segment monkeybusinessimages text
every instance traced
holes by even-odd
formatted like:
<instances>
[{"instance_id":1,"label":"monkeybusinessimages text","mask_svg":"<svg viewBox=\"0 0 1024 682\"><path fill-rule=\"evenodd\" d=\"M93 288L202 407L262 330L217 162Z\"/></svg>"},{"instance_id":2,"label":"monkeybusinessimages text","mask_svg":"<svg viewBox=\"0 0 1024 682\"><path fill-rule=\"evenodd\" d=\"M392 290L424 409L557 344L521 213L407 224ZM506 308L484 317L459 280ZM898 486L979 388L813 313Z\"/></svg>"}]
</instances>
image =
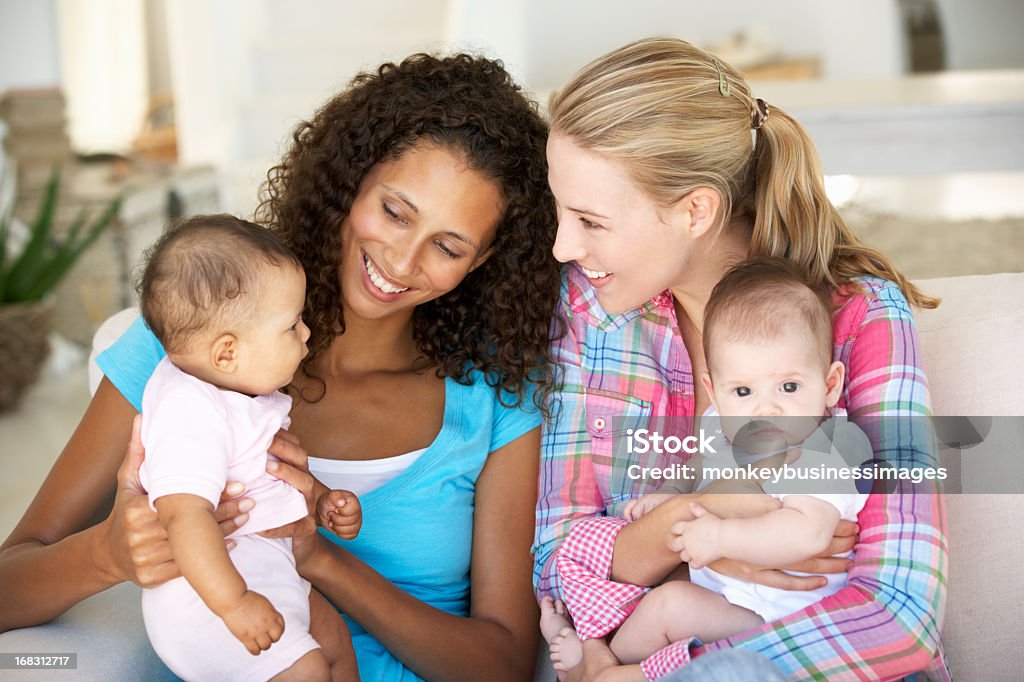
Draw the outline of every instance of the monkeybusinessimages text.
<instances>
[{"instance_id":1,"label":"monkeybusinessimages text","mask_svg":"<svg viewBox=\"0 0 1024 682\"><path fill-rule=\"evenodd\" d=\"M627 467L627 476L632 480L754 480L777 483L781 481L873 480L894 481L909 481L916 484L926 481L945 481L948 475L945 467L864 467L852 465L845 467L824 466L776 467L760 466L750 463L733 467L721 467L700 469L687 463L674 463L656 468L633 463ZM666 436L647 429L628 429L626 433L628 454L689 454L716 455L715 441L721 434L708 434L701 428L698 434L682 437L674 435Z\"/></svg>"}]
</instances>

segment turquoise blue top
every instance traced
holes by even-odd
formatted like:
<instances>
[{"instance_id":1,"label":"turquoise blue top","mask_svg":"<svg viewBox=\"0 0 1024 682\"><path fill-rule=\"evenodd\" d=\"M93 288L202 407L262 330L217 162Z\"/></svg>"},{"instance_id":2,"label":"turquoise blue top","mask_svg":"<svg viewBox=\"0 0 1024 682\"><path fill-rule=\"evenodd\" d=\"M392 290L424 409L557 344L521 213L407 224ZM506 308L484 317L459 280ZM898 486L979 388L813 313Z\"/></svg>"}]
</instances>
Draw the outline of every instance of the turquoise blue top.
<instances>
[{"instance_id":1,"label":"turquoise blue top","mask_svg":"<svg viewBox=\"0 0 1024 682\"><path fill-rule=\"evenodd\" d=\"M470 573L475 485L488 454L540 425L542 417L533 409L503 407L494 388L488 386L479 373L473 373L473 384L465 386L447 378L443 426L432 444L406 471L381 487L361 496L363 523L359 536L353 541L343 541L324 529L320 531L326 538L346 548L413 597L452 614L466 616L469 612ZM101 369L122 394L139 410L144 385L165 352L140 319L113 346L96 358ZM357 623L349 621L362 680L419 680ZM331 453L309 453L314 456L329 457Z\"/></svg>"}]
</instances>

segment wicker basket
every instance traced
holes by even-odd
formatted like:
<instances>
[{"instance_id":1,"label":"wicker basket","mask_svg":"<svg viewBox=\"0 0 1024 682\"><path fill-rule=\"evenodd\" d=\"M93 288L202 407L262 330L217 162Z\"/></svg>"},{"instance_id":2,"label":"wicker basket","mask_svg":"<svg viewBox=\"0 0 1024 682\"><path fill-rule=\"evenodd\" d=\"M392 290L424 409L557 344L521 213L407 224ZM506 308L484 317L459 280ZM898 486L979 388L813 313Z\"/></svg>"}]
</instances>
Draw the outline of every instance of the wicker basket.
<instances>
[{"instance_id":1,"label":"wicker basket","mask_svg":"<svg viewBox=\"0 0 1024 682\"><path fill-rule=\"evenodd\" d=\"M26 389L37 379L41 368L50 351L48 335L52 328L54 304L52 298L43 301L21 304L0 304L0 411L11 409L17 405Z\"/></svg>"}]
</instances>

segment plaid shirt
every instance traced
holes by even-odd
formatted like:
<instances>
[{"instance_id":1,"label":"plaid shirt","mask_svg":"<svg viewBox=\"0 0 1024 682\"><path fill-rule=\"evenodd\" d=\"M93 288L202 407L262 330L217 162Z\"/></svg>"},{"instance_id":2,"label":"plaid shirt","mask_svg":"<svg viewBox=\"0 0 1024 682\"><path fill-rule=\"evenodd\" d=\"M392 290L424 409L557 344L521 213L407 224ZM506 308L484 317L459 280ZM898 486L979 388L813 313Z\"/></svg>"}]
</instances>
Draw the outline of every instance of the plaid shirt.
<instances>
[{"instance_id":1,"label":"plaid shirt","mask_svg":"<svg viewBox=\"0 0 1024 682\"><path fill-rule=\"evenodd\" d=\"M558 311L568 333L554 346L554 358L563 370L563 387L554 400L554 415L544 426L536 534L534 583L539 595L564 596L555 553L572 531L572 545L610 548L623 523L611 518L636 491L622 482L611 441L627 429L646 426L656 417L694 418L695 390L688 352L679 333L671 293L665 292L640 308L612 317L602 311L591 286L576 266L567 267ZM644 670L652 680L705 651L739 645L769 656L780 669L796 679L893 679L921 670L931 679L949 679L941 654L939 635L945 603L947 556L944 501L936 494L908 493L871 496L858 518L861 531L847 585L840 592L803 610L749 632L702 647L695 641L672 644L645 661ZM910 308L897 285L877 278L863 278L858 282L864 292L845 296L833 294L834 359L843 361L848 371L840 405L870 438L876 455L893 463L934 461L932 442L916 430L894 428L895 421L871 419L878 416L929 416L929 397ZM592 554L589 579L607 580L611 569L611 550ZM610 620L602 613L606 634L629 615L626 607Z\"/></svg>"}]
</instances>

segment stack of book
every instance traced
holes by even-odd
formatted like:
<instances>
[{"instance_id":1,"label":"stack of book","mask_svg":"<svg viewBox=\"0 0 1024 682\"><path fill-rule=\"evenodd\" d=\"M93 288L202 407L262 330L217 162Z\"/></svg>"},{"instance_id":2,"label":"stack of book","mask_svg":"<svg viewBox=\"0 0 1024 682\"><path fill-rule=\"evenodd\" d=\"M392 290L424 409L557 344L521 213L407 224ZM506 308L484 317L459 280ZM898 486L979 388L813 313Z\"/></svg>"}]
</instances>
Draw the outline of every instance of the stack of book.
<instances>
[{"instance_id":1,"label":"stack of book","mask_svg":"<svg viewBox=\"0 0 1024 682\"><path fill-rule=\"evenodd\" d=\"M6 122L7 132L4 142L5 154L9 165L12 161L17 170L17 183L20 195L36 194L45 184L55 166L62 165L72 157L71 145L65 127L65 104L62 92L57 88L10 90L0 96L0 117Z\"/></svg>"},{"instance_id":2,"label":"stack of book","mask_svg":"<svg viewBox=\"0 0 1024 682\"><path fill-rule=\"evenodd\" d=\"M14 90L0 95L0 115L8 129L4 145L7 168L17 167L17 193L14 215L28 225L36 218L46 185L55 166L61 166L60 191L53 228L57 235L64 235L81 212L95 218L119 195L124 200L112 226L82 256L56 290L55 330L67 339L89 346L96 327L109 316L135 303L133 270L145 249L160 235L168 220L177 216L220 211L218 175L213 168L132 162L125 157L111 156L80 159L73 154L65 128L64 99L59 89Z\"/></svg>"}]
</instances>

